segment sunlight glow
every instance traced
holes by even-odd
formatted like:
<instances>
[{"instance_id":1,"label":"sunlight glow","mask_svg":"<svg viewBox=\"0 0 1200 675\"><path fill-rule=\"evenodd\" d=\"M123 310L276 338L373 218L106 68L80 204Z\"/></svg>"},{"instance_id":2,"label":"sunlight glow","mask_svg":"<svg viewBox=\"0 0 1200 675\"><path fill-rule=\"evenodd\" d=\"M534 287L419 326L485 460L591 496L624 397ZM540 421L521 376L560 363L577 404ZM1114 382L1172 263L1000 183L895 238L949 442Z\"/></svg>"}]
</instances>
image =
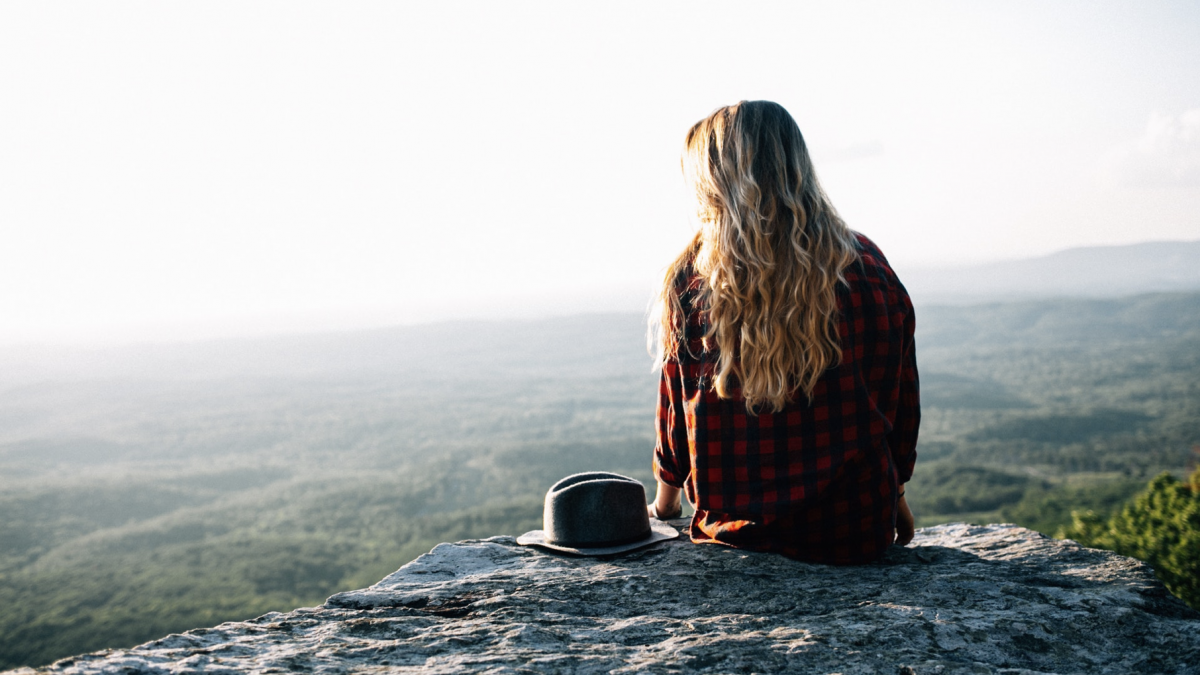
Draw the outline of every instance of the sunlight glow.
<instances>
[{"instance_id":1,"label":"sunlight glow","mask_svg":"<svg viewBox=\"0 0 1200 675\"><path fill-rule=\"evenodd\" d=\"M677 158L685 128L717 106L748 98L773 98L790 109L808 138L821 179L850 225L874 238L899 268L1025 257L1075 246L1200 237L1200 189L1196 118L1200 105L1200 10L1193 4L1053 3L754 3L731 13L705 3L150 3L11 3L0 11L0 343L200 336L420 321L446 317L577 312L603 306L640 310L659 274L690 233Z\"/></svg>"}]
</instances>

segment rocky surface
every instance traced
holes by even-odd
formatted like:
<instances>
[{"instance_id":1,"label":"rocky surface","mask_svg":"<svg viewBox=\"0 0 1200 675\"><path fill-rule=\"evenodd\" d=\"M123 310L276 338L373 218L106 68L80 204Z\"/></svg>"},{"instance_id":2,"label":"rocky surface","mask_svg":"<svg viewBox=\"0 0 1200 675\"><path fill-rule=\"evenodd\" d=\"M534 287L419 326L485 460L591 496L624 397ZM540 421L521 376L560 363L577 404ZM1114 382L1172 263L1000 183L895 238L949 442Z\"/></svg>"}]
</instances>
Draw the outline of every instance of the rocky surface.
<instances>
[{"instance_id":1,"label":"rocky surface","mask_svg":"<svg viewBox=\"0 0 1200 675\"><path fill-rule=\"evenodd\" d=\"M174 635L128 650L108 651L65 659L42 670L59 673L294 672L568 672L1043 673L1200 673L1200 615L1167 594L1146 565L1131 559L1053 539L1013 526L949 525L923 529L909 548L893 548L881 564L841 568L799 563L776 555L747 553L714 545L695 545L682 538L622 556L595 558L557 556L518 546L510 536L442 545L368 589L337 594L322 606Z\"/></svg>"}]
</instances>

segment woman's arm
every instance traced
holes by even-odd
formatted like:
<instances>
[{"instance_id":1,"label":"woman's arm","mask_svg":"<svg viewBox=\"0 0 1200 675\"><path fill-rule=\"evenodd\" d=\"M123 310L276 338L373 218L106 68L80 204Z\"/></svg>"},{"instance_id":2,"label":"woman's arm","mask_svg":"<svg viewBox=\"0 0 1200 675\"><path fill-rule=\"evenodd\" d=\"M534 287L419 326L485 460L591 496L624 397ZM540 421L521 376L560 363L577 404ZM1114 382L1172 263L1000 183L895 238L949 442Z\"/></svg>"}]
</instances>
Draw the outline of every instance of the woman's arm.
<instances>
[{"instance_id":1,"label":"woman's arm","mask_svg":"<svg viewBox=\"0 0 1200 675\"><path fill-rule=\"evenodd\" d=\"M896 536L895 543L899 545L905 545L912 541L915 531L915 523L914 518L903 494L901 494L898 501L898 510L896 522Z\"/></svg>"},{"instance_id":2,"label":"woman's arm","mask_svg":"<svg viewBox=\"0 0 1200 675\"><path fill-rule=\"evenodd\" d=\"M685 409L683 404L682 369L677 359L670 359L662 366L656 417L656 441L653 457L653 473L657 482L657 492L655 500L648 508L650 515L660 519L676 518L681 515L681 488L691 472Z\"/></svg>"},{"instance_id":3,"label":"woman's arm","mask_svg":"<svg viewBox=\"0 0 1200 675\"><path fill-rule=\"evenodd\" d=\"M649 508L650 516L663 520L680 517L682 513L681 494L681 489L658 481L656 498Z\"/></svg>"},{"instance_id":4,"label":"woman's arm","mask_svg":"<svg viewBox=\"0 0 1200 675\"><path fill-rule=\"evenodd\" d=\"M911 301L901 286L897 288L898 301L905 310L904 326L899 381L899 393L893 428L888 436L888 444L893 454L900 491L897 504L896 533L895 544L906 545L913 539L915 528L914 518L905 498L906 486L912 475L916 459L916 447L921 414L918 375L914 341L915 319Z\"/></svg>"}]
</instances>

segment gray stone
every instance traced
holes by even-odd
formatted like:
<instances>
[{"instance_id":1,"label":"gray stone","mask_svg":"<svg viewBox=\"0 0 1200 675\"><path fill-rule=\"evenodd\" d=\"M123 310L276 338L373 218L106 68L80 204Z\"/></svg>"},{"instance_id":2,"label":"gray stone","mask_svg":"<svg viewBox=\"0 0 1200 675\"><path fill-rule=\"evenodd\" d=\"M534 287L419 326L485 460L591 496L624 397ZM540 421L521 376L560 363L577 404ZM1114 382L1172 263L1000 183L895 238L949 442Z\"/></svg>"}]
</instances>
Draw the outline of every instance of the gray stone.
<instances>
[{"instance_id":1,"label":"gray stone","mask_svg":"<svg viewBox=\"0 0 1200 675\"><path fill-rule=\"evenodd\" d=\"M114 650L65 659L43 669L53 673L320 672L657 673L1200 673L1200 615L1169 595L1144 563L1009 525L975 526L955 524L922 529L908 548L892 548L882 562L868 566L834 567L801 563L777 555L749 553L714 545L693 545L683 537L621 556L590 558L557 556L517 545L510 536L443 544L369 588L335 595L322 606L174 635L127 650Z\"/></svg>"}]
</instances>

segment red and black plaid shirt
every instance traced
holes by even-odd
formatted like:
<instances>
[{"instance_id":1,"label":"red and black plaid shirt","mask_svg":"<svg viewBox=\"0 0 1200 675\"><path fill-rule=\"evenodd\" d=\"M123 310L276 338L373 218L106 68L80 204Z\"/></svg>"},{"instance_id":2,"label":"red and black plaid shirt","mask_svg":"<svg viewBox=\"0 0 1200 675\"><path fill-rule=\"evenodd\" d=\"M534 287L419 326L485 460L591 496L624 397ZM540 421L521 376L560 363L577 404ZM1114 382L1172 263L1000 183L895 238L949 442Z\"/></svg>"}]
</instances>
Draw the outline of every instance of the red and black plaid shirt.
<instances>
[{"instance_id":1,"label":"red and black plaid shirt","mask_svg":"<svg viewBox=\"0 0 1200 675\"><path fill-rule=\"evenodd\" d=\"M701 278L693 276L680 282L686 344L663 368L659 392L654 472L659 481L682 488L695 508L690 537L697 542L718 542L746 549L777 552L801 560L848 565L877 559L893 541L899 485L908 481L913 471L920 413L914 342L914 314L909 297L879 249L868 238L858 235L860 259L844 272L848 286L838 285L842 363L826 371L815 387L811 404L801 394L778 413L749 414L741 396L721 400L711 386L718 353L704 349L702 338L707 329L706 313L697 307Z\"/></svg>"}]
</instances>

